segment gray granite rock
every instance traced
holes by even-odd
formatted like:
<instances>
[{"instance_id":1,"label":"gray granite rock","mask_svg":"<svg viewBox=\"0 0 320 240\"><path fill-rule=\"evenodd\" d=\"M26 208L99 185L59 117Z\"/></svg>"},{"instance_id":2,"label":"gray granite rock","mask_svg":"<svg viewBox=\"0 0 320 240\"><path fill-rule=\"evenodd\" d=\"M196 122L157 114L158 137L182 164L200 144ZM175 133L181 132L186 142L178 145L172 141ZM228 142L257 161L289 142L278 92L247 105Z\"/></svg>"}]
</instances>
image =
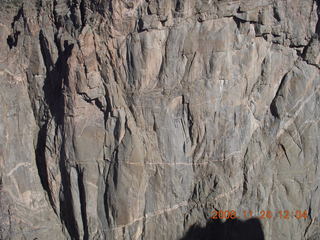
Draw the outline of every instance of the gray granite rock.
<instances>
[{"instance_id":1,"label":"gray granite rock","mask_svg":"<svg viewBox=\"0 0 320 240\"><path fill-rule=\"evenodd\" d=\"M0 19L0 239L182 239L193 225L205 226L214 210L235 210L242 221L244 211L252 211L252 217L259 217L262 211L271 211L273 217L260 220L265 239L318 239L320 234L319 220L320 198L319 146L320 141L319 122L320 113L319 2L312 0L274 1L270 0L248 1L208 0L76 0L72 1L62 0L3 1ZM278 211L289 211L288 219L281 218Z\"/></svg>"}]
</instances>

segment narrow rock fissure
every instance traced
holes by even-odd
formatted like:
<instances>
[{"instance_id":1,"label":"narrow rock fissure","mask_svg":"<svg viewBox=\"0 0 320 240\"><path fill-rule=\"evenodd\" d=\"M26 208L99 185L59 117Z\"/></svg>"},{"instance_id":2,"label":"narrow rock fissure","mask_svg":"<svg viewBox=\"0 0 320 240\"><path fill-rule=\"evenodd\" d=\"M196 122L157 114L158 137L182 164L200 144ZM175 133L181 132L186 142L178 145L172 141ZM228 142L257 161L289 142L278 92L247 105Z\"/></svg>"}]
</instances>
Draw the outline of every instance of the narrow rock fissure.
<instances>
[{"instance_id":1,"label":"narrow rock fissure","mask_svg":"<svg viewBox=\"0 0 320 240\"><path fill-rule=\"evenodd\" d=\"M84 235L83 240L88 240L89 238L88 222L86 210L86 194L84 184L84 178L83 173L78 167L78 179L79 193L81 208L81 213L83 225L84 231Z\"/></svg>"}]
</instances>

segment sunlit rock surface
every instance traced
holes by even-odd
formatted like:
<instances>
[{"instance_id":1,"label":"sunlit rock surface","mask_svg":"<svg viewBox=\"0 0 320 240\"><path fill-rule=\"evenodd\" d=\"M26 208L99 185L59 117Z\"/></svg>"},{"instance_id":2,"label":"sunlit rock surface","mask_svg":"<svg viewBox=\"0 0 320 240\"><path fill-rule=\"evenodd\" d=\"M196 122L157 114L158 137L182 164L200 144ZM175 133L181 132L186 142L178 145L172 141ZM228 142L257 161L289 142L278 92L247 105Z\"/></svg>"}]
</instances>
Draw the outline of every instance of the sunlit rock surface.
<instances>
[{"instance_id":1,"label":"sunlit rock surface","mask_svg":"<svg viewBox=\"0 0 320 240\"><path fill-rule=\"evenodd\" d=\"M273 217L260 219L265 239L319 239L320 182L319 161L320 135L319 125L320 111L320 43L319 0L266 0L244 1L212 0L27 0L2 1L0 21L0 239L160 239L181 239L194 224L205 226L213 210L235 210L241 219L244 211L252 211L254 216L261 216L260 211L272 211ZM288 219L280 218L278 211L290 211ZM309 216L297 219L294 214L306 211Z\"/></svg>"}]
</instances>

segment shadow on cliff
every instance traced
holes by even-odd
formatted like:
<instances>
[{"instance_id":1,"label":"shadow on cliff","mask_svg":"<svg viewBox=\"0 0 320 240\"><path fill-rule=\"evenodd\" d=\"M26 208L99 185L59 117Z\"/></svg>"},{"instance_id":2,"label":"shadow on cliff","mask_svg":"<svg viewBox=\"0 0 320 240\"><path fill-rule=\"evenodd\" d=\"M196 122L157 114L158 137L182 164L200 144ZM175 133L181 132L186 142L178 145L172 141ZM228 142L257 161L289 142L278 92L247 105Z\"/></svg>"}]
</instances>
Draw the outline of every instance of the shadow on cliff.
<instances>
[{"instance_id":1,"label":"shadow on cliff","mask_svg":"<svg viewBox=\"0 0 320 240\"><path fill-rule=\"evenodd\" d=\"M58 56L54 63L51 51L48 41L41 30L39 34L40 47L46 69L47 70L43 88L45 102L43 115L39 125L41 126L38 135L38 139L36 151L36 162L41 182L44 189L47 192L51 206L55 212L60 217L72 239L80 239L76 218L72 201L72 194L69 167L66 162L67 159L65 151L65 111L69 107L65 95L70 94L68 91L69 87L69 67L68 60L71 56L74 44L67 41L60 42L56 35L55 41L58 51ZM55 133L57 136L59 130L61 134L60 146L57 153L59 157L59 167L61 175L61 180L60 211L58 214L55 201L52 195L49 179L46 152L48 137L49 124L53 119L55 123ZM79 183L82 213L84 215L85 204L83 201L83 187L78 179ZM84 235L83 239L88 239L88 234L86 217L82 216L84 226ZM80 178L82 178L82 173L79 173Z\"/></svg>"},{"instance_id":2,"label":"shadow on cliff","mask_svg":"<svg viewBox=\"0 0 320 240\"><path fill-rule=\"evenodd\" d=\"M192 226L181 240L264 240L264 236L261 223L259 219L253 218L246 221L241 221L236 219L232 220L231 219L223 222L219 219L215 220L210 219L207 223L205 227L201 227L197 225Z\"/></svg>"}]
</instances>

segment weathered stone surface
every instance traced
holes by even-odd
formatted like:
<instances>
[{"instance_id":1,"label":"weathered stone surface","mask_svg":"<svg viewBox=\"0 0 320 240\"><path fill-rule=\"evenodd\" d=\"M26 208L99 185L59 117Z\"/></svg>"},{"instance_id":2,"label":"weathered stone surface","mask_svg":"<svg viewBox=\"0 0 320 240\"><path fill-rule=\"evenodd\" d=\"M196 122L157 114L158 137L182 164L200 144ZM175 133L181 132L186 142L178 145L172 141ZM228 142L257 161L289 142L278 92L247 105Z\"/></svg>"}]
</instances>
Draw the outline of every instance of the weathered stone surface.
<instances>
[{"instance_id":1,"label":"weathered stone surface","mask_svg":"<svg viewBox=\"0 0 320 240\"><path fill-rule=\"evenodd\" d=\"M274 216L261 222L265 239L318 239L320 234L319 222L320 194L319 149L320 145L319 122L320 113L319 96L320 77L319 72L319 1L307 0L278 1L178 0L93 0L55 0L6 1L1 9L0 22L0 239L182 239L193 224L205 226L213 210L236 210L239 216L244 211L252 211L255 217L263 210L271 210ZM293 216L296 210L309 212L307 218L297 219ZM276 212L290 210L290 219L281 219Z\"/></svg>"}]
</instances>

